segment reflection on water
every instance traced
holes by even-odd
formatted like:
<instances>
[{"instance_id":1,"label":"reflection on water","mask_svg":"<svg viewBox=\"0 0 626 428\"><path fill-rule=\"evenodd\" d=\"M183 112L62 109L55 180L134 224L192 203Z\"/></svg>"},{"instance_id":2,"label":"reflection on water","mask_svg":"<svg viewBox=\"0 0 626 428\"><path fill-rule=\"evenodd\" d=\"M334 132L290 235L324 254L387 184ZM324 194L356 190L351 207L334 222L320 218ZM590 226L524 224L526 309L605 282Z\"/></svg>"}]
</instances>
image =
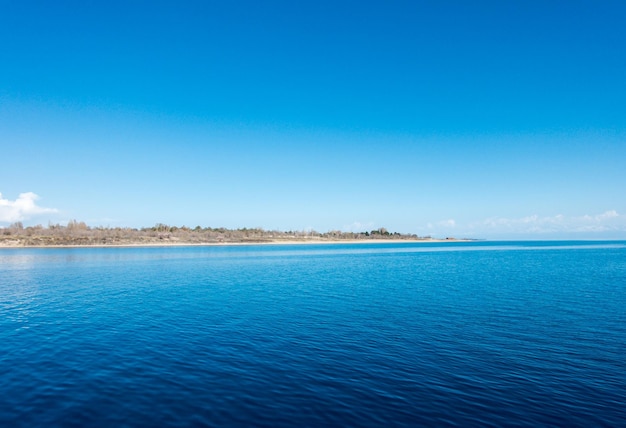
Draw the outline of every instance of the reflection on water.
<instances>
[{"instance_id":1,"label":"reflection on water","mask_svg":"<svg viewBox=\"0 0 626 428\"><path fill-rule=\"evenodd\" d=\"M49 264L97 261L124 262L130 260L161 260L179 258L193 258L280 257L321 256L371 254L425 253L438 252L559 250L611 249L626 248L626 242L620 241L516 241L506 242L472 241L473 242L415 243L407 243L397 242L351 244L259 245L168 247L97 247L63 248L13 249L0 249L0 265L29 269L34 267L35 260L39 264Z\"/></svg>"}]
</instances>

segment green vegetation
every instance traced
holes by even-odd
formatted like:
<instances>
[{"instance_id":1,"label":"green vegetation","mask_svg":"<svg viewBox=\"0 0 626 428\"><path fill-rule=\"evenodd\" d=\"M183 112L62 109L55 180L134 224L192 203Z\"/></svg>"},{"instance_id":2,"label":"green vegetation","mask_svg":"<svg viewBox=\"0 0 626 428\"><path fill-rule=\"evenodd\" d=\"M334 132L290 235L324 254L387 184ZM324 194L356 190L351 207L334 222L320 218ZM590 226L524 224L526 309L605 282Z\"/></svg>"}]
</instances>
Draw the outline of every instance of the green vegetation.
<instances>
[{"instance_id":1,"label":"green vegetation","mask_svg":"<svg viewBox=\"0 0 626 428\"><path fill-rule=\"evenodd\" d=\"M353 232L331 231L324 233L313 231L289 231L265 230L261 228L248 228L234 229L203 227L172 226L160 223L148 228L92 227L72 219L66 226L58 224L49 224L47 228L40 225L25 227L20 221L5 228L0 228L0 246L70 246L79 245L83 246L122 245L189 244L246 243L282 242L321 242L361 240L428 240L412 234L391 233L384 228L358 233Z\"/></svg>"}]
</instances>

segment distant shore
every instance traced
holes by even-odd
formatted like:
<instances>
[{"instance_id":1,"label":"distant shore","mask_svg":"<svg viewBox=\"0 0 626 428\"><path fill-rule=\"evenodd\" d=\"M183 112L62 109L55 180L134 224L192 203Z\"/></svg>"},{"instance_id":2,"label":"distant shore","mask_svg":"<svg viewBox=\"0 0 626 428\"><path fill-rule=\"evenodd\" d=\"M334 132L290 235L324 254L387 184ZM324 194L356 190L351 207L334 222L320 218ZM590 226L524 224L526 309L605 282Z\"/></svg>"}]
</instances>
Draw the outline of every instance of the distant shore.
<instances>
[{"instance_id":1,"label":"distant shore","mask_svg":"<svg viewBox=\"0 0 626 428\"><path fill-rule=\"evenodd\" d=\"M184 226L177 227L159 223L152 227L144 228L114 227L91 227L82 222L72 220L65 225L51 224L46 227L40 225L24 227L20 221L4 228L0 228L0 248L59 248L82 247L146 247L256 245L312 244L403 243L451 242L465 241L451 237L439 240L430 236L418 236L414 234L391 232L382 227L371 231L355 232L346 232L337 230L320 233L312 230L296 231L266 230L262 228L241 228L237 229L202 227L197 225L194 229Z\"/></svg>"},{"instance_id":2,"label":"distant shore","mask_svg":"<svg viewBox=\"0 0 626 428\"><path fill-rule=\"evenodd\" d=\"M332 244L387 244L410 243L436 243L469 242L474 240L466 239L447 238L445 239L426 238L424 239L311 239L283 239L256 241L201 242L191 242L169 241L110 243L53 243L39 244L25 243L14 240L0 240L0 249L4 248L8 249L25 248L122 248L145 247L210 247L233 246L279 245L309 245Z\"/></svg>"}]
</instances>

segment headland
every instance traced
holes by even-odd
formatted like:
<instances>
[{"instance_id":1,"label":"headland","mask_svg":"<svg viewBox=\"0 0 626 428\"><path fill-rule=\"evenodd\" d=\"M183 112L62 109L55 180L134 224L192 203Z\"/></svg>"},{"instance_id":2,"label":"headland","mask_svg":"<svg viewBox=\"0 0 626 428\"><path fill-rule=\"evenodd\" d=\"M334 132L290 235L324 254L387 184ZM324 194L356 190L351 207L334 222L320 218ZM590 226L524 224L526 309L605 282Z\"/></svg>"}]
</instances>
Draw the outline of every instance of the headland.
<instances>
[{"instance_id":1,"label":"headland","mask_svg":"<svg viewBox=\"0 0 626 428\"><path fill-rule=\"evenodd\" d=\"M189 246L283 244L321 244L344 243L453 242L468 240L449 237L442 239L438 239L428 236L421 237L414 234L391 232L384 228L363 232L354 232L332 231L322 233L314 231L289 231L267 230L260 228L245 228L235 229L203 227L198 226L194 228L172 226L159 224L149 228L91 227L82 222L71 221L66 225L56 225L23 227L19 222L0 230L0 248L45 247L122 247L151 246Z\"/></svg>"}]
</instances>

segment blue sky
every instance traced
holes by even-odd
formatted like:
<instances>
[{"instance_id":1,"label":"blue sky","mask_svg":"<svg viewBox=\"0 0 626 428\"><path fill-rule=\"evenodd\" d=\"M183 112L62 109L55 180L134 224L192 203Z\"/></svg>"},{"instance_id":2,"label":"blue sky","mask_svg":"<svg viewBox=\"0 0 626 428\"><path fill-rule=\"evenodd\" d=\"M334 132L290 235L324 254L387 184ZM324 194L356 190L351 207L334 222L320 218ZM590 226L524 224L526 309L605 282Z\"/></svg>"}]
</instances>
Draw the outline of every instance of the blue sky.
<instances>
[{"instance_id":1,"label":"blue sky","mask_svg":"<svg viewBox=\"0 0 626 428\"><path fill-rule=\"evenodd\" d=\"M380 227L419 235L527 239L576 238L626 238L626 29L626 2L417 2L235 2L17 2L0 0L0 227L16 221L31 224L77 220L93 225L140 227L161 223L192 226L263 227L268 229L367 230Z\"/></svg>"}]
</instances>

